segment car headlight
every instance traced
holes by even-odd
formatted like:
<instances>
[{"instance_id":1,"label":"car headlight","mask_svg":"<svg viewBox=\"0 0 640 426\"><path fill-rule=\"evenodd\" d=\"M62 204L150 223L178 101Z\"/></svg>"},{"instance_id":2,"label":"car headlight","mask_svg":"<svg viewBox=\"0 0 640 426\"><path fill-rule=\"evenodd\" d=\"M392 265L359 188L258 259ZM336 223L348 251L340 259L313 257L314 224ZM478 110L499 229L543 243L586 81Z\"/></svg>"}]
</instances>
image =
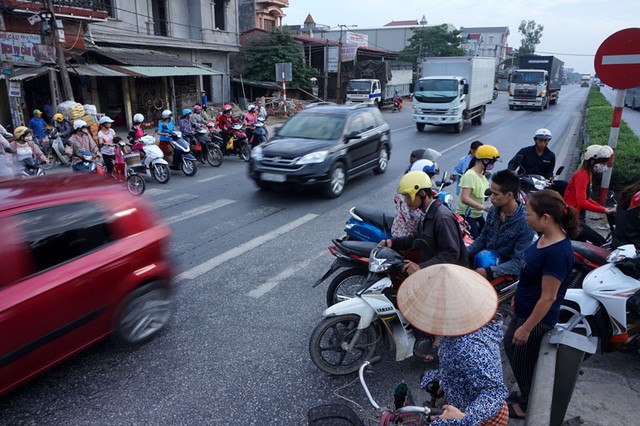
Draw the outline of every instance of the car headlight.
<instances>
[{"instance_id":1,"label":"car headlight","mask_svg":"<svg viewBox=\"0 0 640 426\"><path fill-rule=\"evenodd\" d=\"M460 107L458 106L459 107L450 108L447 113L450 115L455 115L459 113Z\"/></svg>"},{"instance_id":2,"label":"car headlight","mask_svg":"<svg viewBox=\"0 0 640 426\"><path fill-rule=\"evenodd\" d=\"M261 160L263 156L262 147L258 146L254 148L253 147L251 154L251 158L256 161L260 161Z\"/></svg>"},{"instance_id":3,"label":"car headlight","mask_svg":"<svg viewBox=\"0 0 640 426\"><path fill-rule=\"evenodd\" d=\"M295 163L299 165L309 164L322 163L326 158L329 152L330 151L318 151L303 156Z\"/></svg>"},{"instance_id":4,"label":"car headlight","mask_svg":"<svg viewBox=\"0 0 640 426\"><path fill-rule=\"evenodd\" d=\"M386 259L378 258L371 256L369 260L369 271L373 273L375 273L384 272L388 270L390 266L390 264L386 263Z\"/></svg>"}]
</instances>

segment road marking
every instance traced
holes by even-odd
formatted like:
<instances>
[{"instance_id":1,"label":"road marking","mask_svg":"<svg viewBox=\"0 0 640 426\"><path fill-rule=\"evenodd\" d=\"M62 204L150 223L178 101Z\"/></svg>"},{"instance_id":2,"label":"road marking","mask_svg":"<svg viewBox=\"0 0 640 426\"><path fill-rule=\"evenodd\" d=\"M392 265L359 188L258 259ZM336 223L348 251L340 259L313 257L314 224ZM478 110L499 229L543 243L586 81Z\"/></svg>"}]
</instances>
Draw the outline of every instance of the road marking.
<instances>
[{"instance_id":1,"label":"road marking","mask_svg":"<svg viewBox=\"0 0 640 426\"><path fill-rule=\"evenodd\" d=\"M151 196L160 195L166 193L171 192L171 190L165 189L156 188L152 188L150 189L145 191L144 195Z\"/></svg>"},{"instance_id":2,"label":"road marking","mask_svg":"<svg viewBox=\"0 0 640 426\"><path fill-rule=\"evenodd\" d=\"M280 284L284 281L289 278L326 253L326 249L325 249L308 259L292 267L286 269L274 277L248 293L247 295L254 298L258 298L264 295Z\"/></svg>"},{"instance_id":3,"label":"road marking","mask_svg":"<svg viewBox=\"0 0 640 426\"><path fill-rule=\"evenodd\" d=\"M318 217L318 214L308 214L300 218L276 229L268 233L240 245L222 254L208 260L190 269L179 274L176 278L176 282L188 279L194 279L208 272L227 261L235 258L268 242Z\"/></svg>"},{"instance_id":4,"label":"road marking","mask_svg":"<svg viewBox=\"0 0 640 426\"><path fill-rule=\"evenodd\" d=\"M206 182L221 178L227 176L225 175L215 175L215 176L198 180L197 182L202 183L202 182Z\"/></svg>"},{"instance_id":5,"label":"road marking","mask_svg":"<svg viewBox=\"0 0 640 426\"><path fill-rule=\"evenodd\" d=\"M390 130L391 133L398 131L407 129L416 127L414 126L416 125L411 125L407 126Z\"/></svg>"},{"instance_id":6,"label":"road marking","mask_svg":"<svg viewBox=\"0 0 640 426\"><path fill-rule=\"evenodd\" d=\"M447 148L441 151L438 151L442 154L443 154L456 148L459 146L469 142L473 140L475 140L479 138L479 135L475 135L466 139Z\"/></svg>"},{"instance_id":7,"label":"road marking","mask_svg":"<svg viewBox=\"0 0 640 426\"><path fill-rule=\"evenodd\" d=\"M189 201L198 198L198 196L192 194L185 193L179 194L175 196L155 201L156 206L160 209L176 204L183 202Z\"/></svg>"},{"instance_id":8,"label":"road marking","mask_svg":"<svg viewBox=\"0 0 640 426\"><path fill-rule=\"evenodd\" d=\"M214 202L205 204L190 210L185 211L179 214L166 219L165 222L169 224L172 224L195 217L196 216L200 215L236 202L235 200L221 199Z\"/></svg>"},{"instance_id":9,"label":"road marking","mask_svg":"<svg viewBox=\"0 0 640 426\"><path fill-rule=\"evenodd\" d=\"M612 55L602 56L602 65L635 65L640 64L640 54L628 54L626 55Z\"/></svg>"}]
</instances>

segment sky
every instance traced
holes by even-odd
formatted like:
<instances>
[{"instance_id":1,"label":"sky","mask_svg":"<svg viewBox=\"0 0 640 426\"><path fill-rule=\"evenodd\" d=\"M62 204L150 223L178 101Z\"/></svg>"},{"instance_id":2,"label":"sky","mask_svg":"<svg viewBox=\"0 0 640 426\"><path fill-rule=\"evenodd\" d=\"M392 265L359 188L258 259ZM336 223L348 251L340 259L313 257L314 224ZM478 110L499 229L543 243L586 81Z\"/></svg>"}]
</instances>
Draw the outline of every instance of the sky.
<instances>
[{"instance_id":1,"label":"sky","mask_svg":"<svg viewBox=\"0 0 640 426\"><path fill-rule=\"evenodd\" d=\"M594 56L601 43L608 37L619 30L640 26L640 0L437 0L289 0L289 7L283 10L286 16L283 20L284 25L302 25L307 15L311 14L315 22L335 28L339 25L356 25L361 28L372 28L381 27L391 21L410 20L415 19L419 21L425 16L430 26L448 23L456 27L508 27L510 31L508 42L509 47L519 48L522 36L517 30L521 20L533 20L544 27L540 44L536 47L536 53L557 56L565 63L565 68L574 68L575 72L594 74Z\"/></svg>"}]
</instances>

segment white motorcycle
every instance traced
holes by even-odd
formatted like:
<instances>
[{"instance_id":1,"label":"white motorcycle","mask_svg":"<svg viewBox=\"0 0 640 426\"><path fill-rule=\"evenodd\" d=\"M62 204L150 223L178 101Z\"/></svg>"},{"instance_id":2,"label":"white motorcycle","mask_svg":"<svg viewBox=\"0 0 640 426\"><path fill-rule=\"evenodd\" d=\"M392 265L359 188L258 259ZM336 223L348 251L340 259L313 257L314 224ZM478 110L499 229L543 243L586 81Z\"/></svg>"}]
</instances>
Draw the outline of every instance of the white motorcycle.
<instances>
[{"instance_id":1,"label":"white motorcycle","mask_svg":"<svg viewBox=\"0 0 640 426\"><path fill-rule=\"evenodd\" d=\"M560 320L555 328L569 330L590 337L599 337L602 351L614 351L623 346L634 346L640 350L640 255L633 245L624 245L613 251L607 258L608 263L590 272L585 278L581 289L568 289L560 311Z\"/></svg>"},{"instance_id":2,"label":"white motorcycle","mask_svg":"<svg viewBox=\"0 0 640 426\"><path fill-rule=\"evenodd\" d=\"M168 162L164 158L162 150L156 145L154 136L147 135L140 138L140 142L143 144L142 149L144 153L144 157L141 162L141 167L137 171L147 176L152 176L159 184L165 184L169 182L171 175Z\"/></svg>"},{"instance_id":3,"label":"white motorcycle","mask_svg":"<svg viewBox=\"0 0 640 426\"><path fill-rule=\"evenodd\" d=\"M394 304L396 294L391 277L395 277L402 269L404 265L403 258L399 253L387 247L378 247L371 251L369 262L369 277L354 297L333 305L323 312L324 319L316 326L310 338L309 349L312 360L317 367L330 374L339 375L349 374L357 371L361 364L373 357L380 335L391 339L396 352L396 361L401 361L412 356L415 342L413 329Z\"/></svg>"}]
</instances>

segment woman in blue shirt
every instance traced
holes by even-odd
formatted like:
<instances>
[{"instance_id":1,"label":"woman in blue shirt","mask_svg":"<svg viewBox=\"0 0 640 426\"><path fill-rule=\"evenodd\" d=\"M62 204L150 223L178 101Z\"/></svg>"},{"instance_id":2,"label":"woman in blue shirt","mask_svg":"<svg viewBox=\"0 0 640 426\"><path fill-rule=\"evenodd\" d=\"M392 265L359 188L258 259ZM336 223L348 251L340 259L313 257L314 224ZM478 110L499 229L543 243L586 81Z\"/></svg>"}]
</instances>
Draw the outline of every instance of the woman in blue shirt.
<instances>
[{"instance_id":1,"label":"woman in blue shirt","mask_svg":"<svg viewBox=\"0 0 640 426\"><path fill-rule=\"evenodd\" d=\"M504 338L505 351L520 390L509 395L509 415L513 418L525 418L531 384L542 338L558 322L560 306L564 298L573 266L573 252L570 237L575 237L579 232L578 216L573 208L566 205L564 199L554 190L543 190L532 194L526 207L526 218L530 227L542 236L525 251L518 288L512 302L512 307L515 317L511 322Z\"/></svg>"}]
</instances>

